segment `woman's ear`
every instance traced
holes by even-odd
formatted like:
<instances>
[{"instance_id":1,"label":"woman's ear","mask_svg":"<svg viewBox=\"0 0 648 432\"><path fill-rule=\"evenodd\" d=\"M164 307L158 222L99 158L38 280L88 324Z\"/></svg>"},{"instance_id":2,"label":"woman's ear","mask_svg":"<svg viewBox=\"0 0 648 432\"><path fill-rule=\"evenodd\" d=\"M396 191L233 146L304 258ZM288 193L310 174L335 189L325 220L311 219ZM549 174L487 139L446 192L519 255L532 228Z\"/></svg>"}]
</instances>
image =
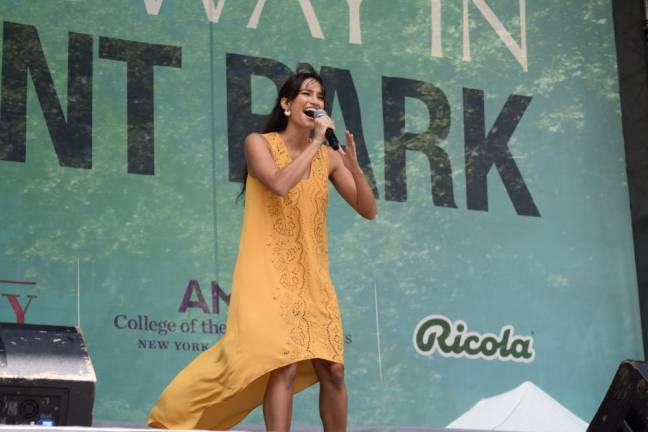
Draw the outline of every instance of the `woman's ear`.
<instances>
[{"instance_id":1,"label":"woman's ear","mask_svg":"<svg viewBox=\"0 0 648 432\"><path fill-rule=\"evenodd\" d=\"M285 110L289 108L288 99L284 97L285 98L281 98L280 103L281 107Z\"/></svg>"}]
</instances>

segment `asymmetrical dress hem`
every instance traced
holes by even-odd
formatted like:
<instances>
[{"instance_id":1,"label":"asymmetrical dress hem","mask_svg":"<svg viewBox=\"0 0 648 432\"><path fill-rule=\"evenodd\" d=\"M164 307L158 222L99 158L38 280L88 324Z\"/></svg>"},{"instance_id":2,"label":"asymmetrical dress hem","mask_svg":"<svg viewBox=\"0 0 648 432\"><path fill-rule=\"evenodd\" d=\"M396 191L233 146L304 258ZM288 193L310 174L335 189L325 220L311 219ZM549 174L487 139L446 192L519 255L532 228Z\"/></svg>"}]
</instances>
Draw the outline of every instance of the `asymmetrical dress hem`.
<instances>
[{"instance_id":1,"label":"asymmetrical dress hem","mask_svg":"<svg viewBox=\"0 0 648 432\"><path fill-rule=\"evenodd\" d=\"M328 242L326 230L326 211L328 200L328 152L322 146L312 160L309 177L300 181L283 197L276 195L251 175L246 180L245 204L239 250L233 275L226 334L220 341L199 355L176 376L161 394L149 417L149 427L179 429L227 429L241 422L251 411L262 403L270 373L278 368L299 363L293 389L297 393L316 383L318 379L312 364L313 358L344 364L344 340L336 293L330 278L328 264ZM281 168L292 162L286 147L278 133L264 134L276 165Z\"/></svg>"}]
</instances>

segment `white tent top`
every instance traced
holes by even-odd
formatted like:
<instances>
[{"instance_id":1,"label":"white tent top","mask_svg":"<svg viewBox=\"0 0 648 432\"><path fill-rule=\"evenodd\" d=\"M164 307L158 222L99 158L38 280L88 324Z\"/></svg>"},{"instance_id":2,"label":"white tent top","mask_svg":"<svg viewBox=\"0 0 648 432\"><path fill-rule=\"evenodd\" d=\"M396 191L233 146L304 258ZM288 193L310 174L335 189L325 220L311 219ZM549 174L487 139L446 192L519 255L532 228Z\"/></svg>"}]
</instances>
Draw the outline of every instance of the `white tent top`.
<instances>
[{"instance_id":1,"label":"white tent top","mask_svg":"<svg viewBox=\"0 0 648 432\"><path fill-rule=\"evenodd\" d=\"M527 432L582 432L586 431L588 424L582 420L538 387L531 382L527 381L510 391L480 400L470 409L447 426L448 428Z\"/></svg>"}]
</instances>

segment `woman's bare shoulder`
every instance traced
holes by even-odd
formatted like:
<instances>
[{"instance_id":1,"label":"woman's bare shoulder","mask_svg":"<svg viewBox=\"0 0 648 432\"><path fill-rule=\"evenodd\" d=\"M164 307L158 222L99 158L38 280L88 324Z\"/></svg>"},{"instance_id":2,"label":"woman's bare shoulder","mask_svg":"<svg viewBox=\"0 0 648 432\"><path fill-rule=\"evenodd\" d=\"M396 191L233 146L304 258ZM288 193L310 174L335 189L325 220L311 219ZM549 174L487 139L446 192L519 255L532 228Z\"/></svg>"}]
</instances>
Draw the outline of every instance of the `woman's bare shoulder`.
<instances>
[{"instance_id":1,"label":"woman's bare shoulder","mask_svg":"<svg viewBox=\"0 0 648 432\"><path fill-rule=\"evenodd\" d=\"M269 149L270 147L270 143L265 134L258 133L254 132L247 135L244 142L245 147L261 147Z\"/></svg>"},{"instance_id":2,"label":"woman's bare shoulder","mask_svg":"<svg viewBox=\"0 0 648 432\"><path fill-rule=\"evenodd\" d=\"M258 133L256 132L252 132L246 136L245 141L267 141L266 137L264 136L265 134Z\"/></svg>"}]
</instances>

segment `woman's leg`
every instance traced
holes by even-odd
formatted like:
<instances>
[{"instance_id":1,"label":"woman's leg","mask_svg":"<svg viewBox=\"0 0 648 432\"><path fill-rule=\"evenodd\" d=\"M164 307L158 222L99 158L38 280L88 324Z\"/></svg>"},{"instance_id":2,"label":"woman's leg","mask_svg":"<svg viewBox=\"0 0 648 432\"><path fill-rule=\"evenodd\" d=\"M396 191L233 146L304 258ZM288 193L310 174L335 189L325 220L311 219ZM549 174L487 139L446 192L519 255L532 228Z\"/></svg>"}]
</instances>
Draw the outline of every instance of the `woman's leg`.
<instances>
[{"instance_id":1,"label":"woman's leg","mask_svg":"<svg viewBox=\"0 0 648 432\"><path fill-rule=\"evenodd\" d=\"M266 429L269 431L275 431L288 432L290 428L292 411L293 385L297 370L298 364L293 364L277 369L271 372L264 396L263 407L263 411Z\"/></svg>"},{"instance_id":2,"label":"woman's leg","mask_svg":"<svg viewBox=\"0 0 648 432\"><path fill-rule=\"evenodd\" d=\"M344 365L320 359L313 359L312 363L320 382L320 397L319 402L320 414L325 432L346 432L348 405L348 400L346 387L344 381Z\"/></svg>"}]
</instances>

